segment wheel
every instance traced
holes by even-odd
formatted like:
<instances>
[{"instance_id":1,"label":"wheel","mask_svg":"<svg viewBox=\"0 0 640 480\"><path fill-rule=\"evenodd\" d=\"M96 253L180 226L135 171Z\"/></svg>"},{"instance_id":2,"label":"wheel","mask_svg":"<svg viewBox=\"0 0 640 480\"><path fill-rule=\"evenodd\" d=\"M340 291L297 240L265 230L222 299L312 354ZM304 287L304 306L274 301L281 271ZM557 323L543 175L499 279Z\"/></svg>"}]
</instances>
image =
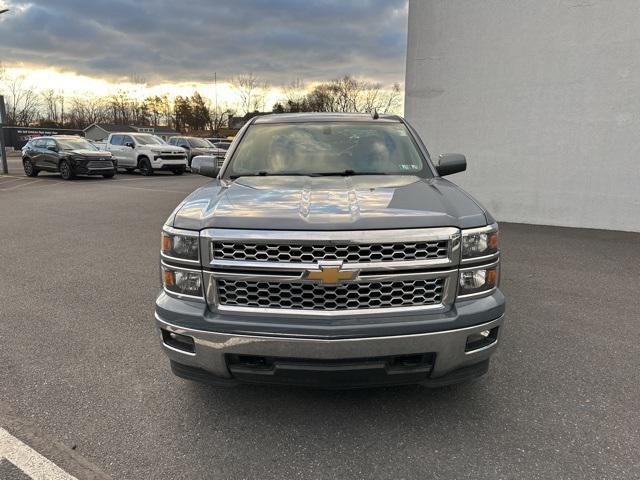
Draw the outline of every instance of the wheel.
<instances>
[{"instance_id":1,"label":"wheel","mask_svg":"<svg viewBox=\"0 0 640 480\"><path fill-rule=\"evenodd\" d=\"M185 172L185 168L183 167L172 170L175 176L176 175L181 175Z\"/></svg>"},{"instance_id":2,"label":"wheel","mask_svg":"<svg viewBox=\"0 0 640 480\"><path fill-rule=\"evenodd\" d=\"M150 162L148 158L144 157L142 157L139 161L138 167L140 171L143 176L149 176L153 175L153 170Z\"/></svg>"},{"instance_id":3,"label":"wheel","mask_svg":"<svg viewBox=\"0 0 640 480\"><path fill-rule=\"evenodd\" d=\"M33 164L30 159L27 158L23 160L23 165L24 171L26 176L31 177L35 177L39 174L39 170L37 170Z\"/></svg>"},{"instance_id":4,"label":"wheel","mask_svg":"<svg viewBox=\"0 0 640 480\"><path fill-rule=\"evenodd\" d=\"M61 176L64 180L72 180L75 176L68 161L64 160L62 160L59 165L59 169Z\"/></svg>"},{"instance_id":5,"label":"wheel","mask_svg":"<svg viewBox=\"0 0 640 480\"><path fill-rule=\"evenodd\" d=\"M111 173L106 173L102 175L104 177L102 178L108 179L112 179L114 177L115 173L113 172Z\"/></svg>"}]
</instances>

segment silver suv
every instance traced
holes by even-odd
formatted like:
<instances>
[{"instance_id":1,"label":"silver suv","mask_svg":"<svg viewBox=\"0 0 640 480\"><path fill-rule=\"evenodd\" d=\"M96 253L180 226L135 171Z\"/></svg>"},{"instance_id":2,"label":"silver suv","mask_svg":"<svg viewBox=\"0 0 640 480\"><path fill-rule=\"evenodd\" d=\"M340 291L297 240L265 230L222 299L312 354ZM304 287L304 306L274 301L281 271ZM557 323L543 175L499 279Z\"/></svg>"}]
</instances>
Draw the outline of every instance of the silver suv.
<instances>
[{"instance_id":1,"label":"silver suv","mask_svg":"<svg viewBox=\"0 0 640 480\"><path fill-rule=\"evenodd\" d=\"M506 304L499 288L498 226L490 214L470 195L443 177L466 169L466 159L460 154L442 155L435 166L415 130L401 117L346 114L294 114L255 117L241 130L221 169L211 157L195 157L191 170L215 179L188 196L171 214L162 230L161 263L162 288L156 302L155 317L163 347L177 376L222 385L250 382L346 388L407 383L435 386L459 382L484 374L496 349Z\"/></svg>"}]
</instances>

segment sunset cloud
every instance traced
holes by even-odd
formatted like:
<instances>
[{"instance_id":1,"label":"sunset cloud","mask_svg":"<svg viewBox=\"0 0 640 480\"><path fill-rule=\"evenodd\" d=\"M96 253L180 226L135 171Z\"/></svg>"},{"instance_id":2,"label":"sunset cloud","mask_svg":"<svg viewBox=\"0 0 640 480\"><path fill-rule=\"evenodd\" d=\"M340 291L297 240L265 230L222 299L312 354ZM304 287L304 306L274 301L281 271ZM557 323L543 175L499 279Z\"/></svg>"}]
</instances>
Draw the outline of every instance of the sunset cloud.
<instances>
[{"instance_id":1,"label":"sunset cloud","mask_svg":"<svg viewBox=\"0 0 640 480\"><path fill-rule=\"evenodd\" d=\"M174 83L210 83L215 71L221 81L243 72L254 72L275 86L286 84L299 77L310 83L349 74L387 84L403 80L406 43L407 0L325 0L311 1L289 0L251 0L225 1L195 0L184 2L173 0L118 0L106 1L66 0L11 0L3 2L13 11L0 17L0 60L7 66L41 69L48 67L115 82L126 81L136 76L151 84Z\"/></svg>"}]
</instances>

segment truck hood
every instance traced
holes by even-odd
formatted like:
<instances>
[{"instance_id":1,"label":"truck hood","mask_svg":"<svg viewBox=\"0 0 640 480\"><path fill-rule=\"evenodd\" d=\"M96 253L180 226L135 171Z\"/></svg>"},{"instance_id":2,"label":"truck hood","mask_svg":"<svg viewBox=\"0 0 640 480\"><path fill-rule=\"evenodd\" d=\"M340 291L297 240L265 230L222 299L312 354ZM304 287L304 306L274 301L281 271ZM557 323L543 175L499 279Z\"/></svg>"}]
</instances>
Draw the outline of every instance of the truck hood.
<instances>
[{"instance_id":1,"label":"truck hood","mask_svg":"<svg viewBox=\"0 0 640 480\"><path fill-rule=\"evenodd\" d=\"M201 147L203 148L197 147L199 148L194 148L190 151L195 154L200 155L212 155L217 154L221 151L218 149L213 147L211 148L207 148Z\"/></svg>"},{"instance_id":2,"label":"truck hood","mask_svg":"<svg viewBox=\"0 0 640 480\"><path fill-rule=\"evenodd\" d=\"M354 230L412 228L449 226L471 228L485 225L492 220L481 206L459 187L443 178L422 179L418 177L402 175L386 176L332 177L277 176L271 177L242 177L234 181L216 180L195 191L180 204L167 222L178 228L197 230L213 227L220 228L297 230Z\"/></svg>"},{"instance_id":3,"label":"truck hood","mask_svg":"<svg viewBox=\"0 0 640 480\"><path fill-rule=\"evenodd\" d=\"M178 147L169 145L156 145L152 146L146 146L147 149L153 152L158 153L185 153L185 151L182 147Z\"/></svg>"}]
</instances>

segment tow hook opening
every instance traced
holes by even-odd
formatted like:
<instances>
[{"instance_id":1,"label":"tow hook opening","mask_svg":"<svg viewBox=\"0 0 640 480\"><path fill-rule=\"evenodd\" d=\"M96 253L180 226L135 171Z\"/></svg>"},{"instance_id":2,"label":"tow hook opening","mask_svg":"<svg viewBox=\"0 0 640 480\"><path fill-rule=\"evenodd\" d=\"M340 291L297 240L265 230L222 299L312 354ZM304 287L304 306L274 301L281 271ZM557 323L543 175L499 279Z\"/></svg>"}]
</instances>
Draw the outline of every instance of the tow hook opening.
<instances>
[{"instance_id":1,"label":"tow hook opening","mask_svg":"<svg viewBox=\"0 0 640 480\"><path fill-rule=\"evenodd\" d=\"M161 328L162 339L164 344L175 349L183 351L189 353L195 353L195 343L193 338L191 337L162 329Z\"/></svg>"},{"instance_id":2,"label":"tow hook opening","mask_svg":"<svg viewBox=\"0 0 640 480\"><path fill-rule=\"evenodd\" d=\"M494 328L481 331L468 336L466 342L465 351L466 353L483 348L489 346L493 344L497 341L499 327L494 327Z\"/></svg>"}]
</instances>

